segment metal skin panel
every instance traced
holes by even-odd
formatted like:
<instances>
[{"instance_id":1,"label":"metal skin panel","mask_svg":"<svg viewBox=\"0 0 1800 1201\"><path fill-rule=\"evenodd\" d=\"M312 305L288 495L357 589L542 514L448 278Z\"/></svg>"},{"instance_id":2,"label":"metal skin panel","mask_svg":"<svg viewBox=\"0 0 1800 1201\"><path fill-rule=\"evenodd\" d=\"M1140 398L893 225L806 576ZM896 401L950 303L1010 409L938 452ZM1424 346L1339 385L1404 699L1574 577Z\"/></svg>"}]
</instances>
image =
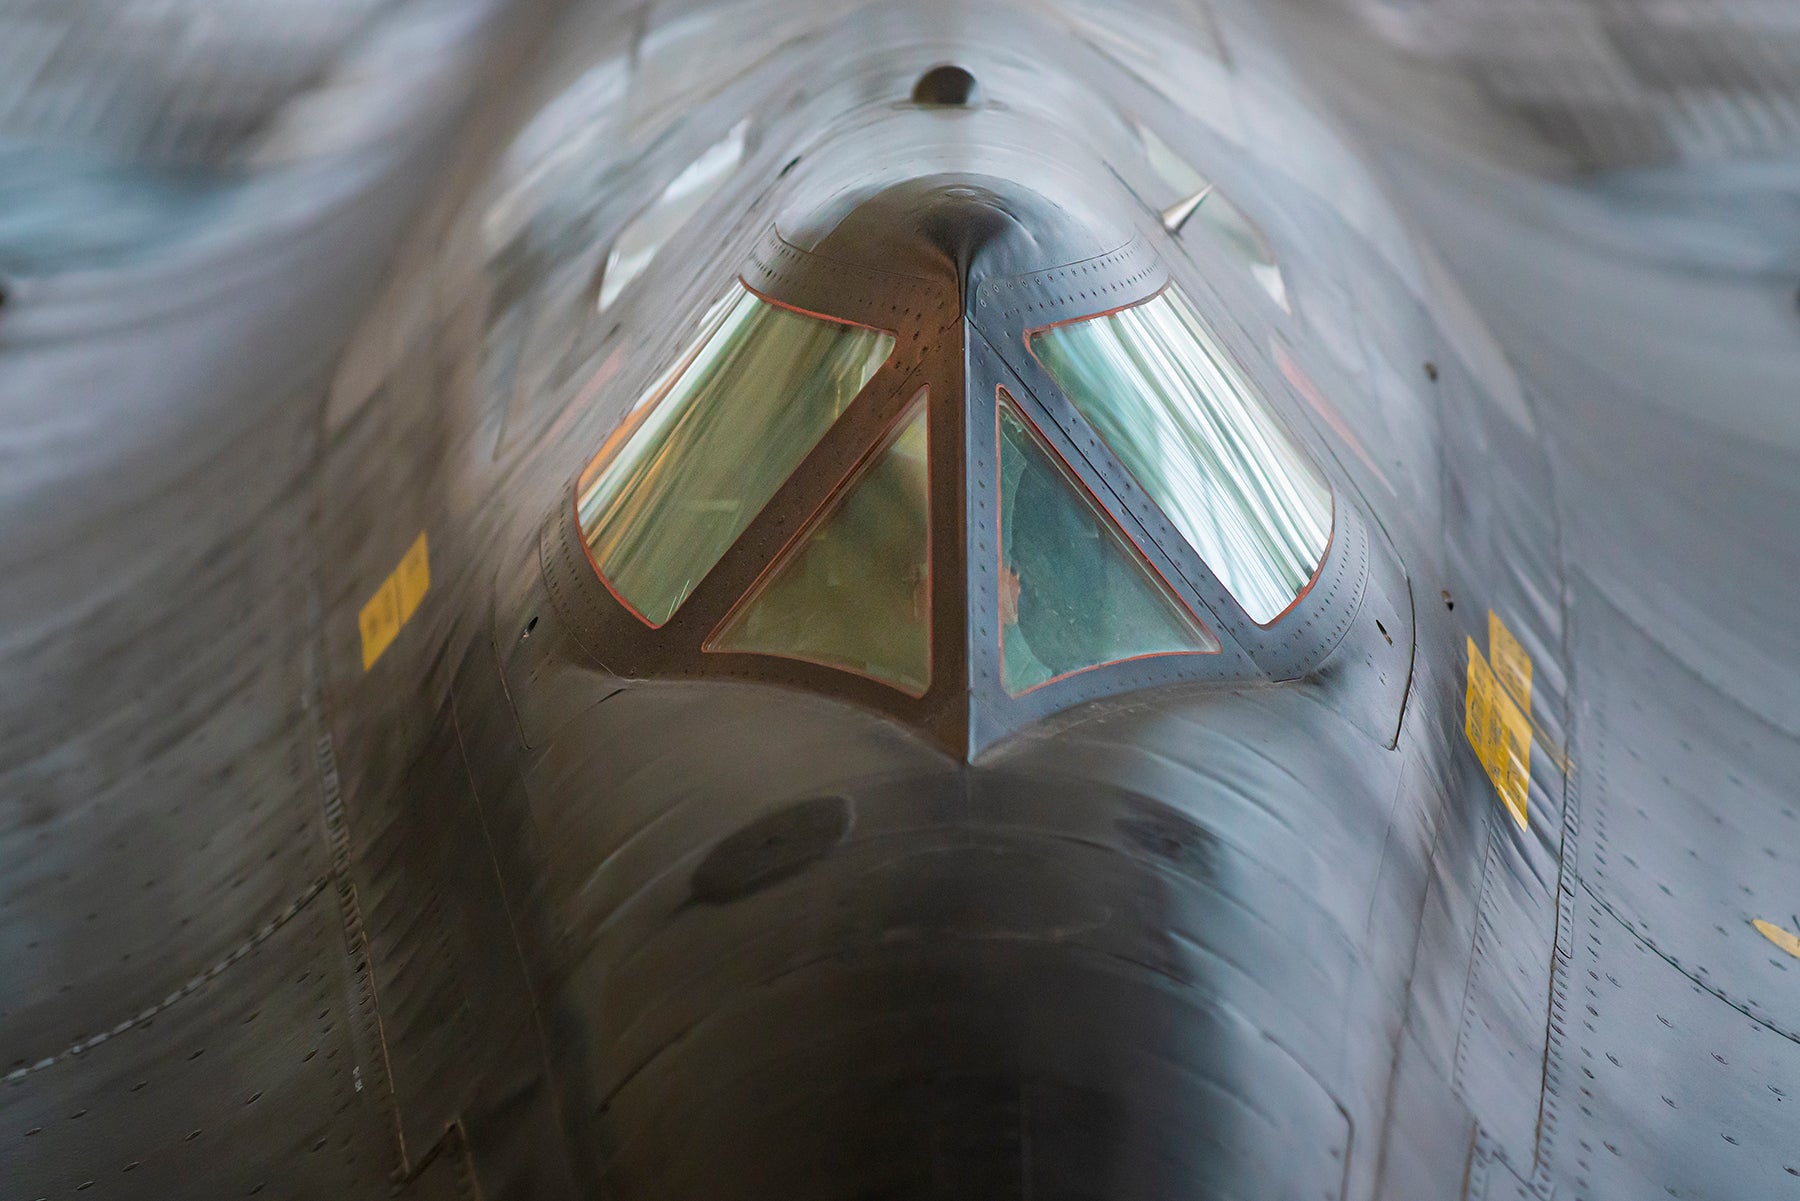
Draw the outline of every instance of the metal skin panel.
<instances>
[{"instance_id":1,"label":"metal skin panel","mask_svg":"<svg viewBox=\"0 0 1800 1201\"><path fill-rule=\"evenodd\" d=\"M154 82L146 115L100 136L131 88L110 23L37 9L0 15L1 125L61 140L1 180L0 273L0 1197L815 1198L1269 1198L1275 1201L1765 1199L1797 1190L1793 850L1797 425L1790 158L1720 162L1731 145L1783 151L1771 84L1714 34L1683 60L1655 14L1573 2L1498 50L1530 94L1496 96L1489 45L1432 15L1330 0L1097 3L455 0L365 8L366 40L323 17L284 69L279 28L235 5ZM790 305L895 330L897 354L675 617L653 632L616 604L584 555L571 510L573 481L715 300L739 278ZM1281 622L1252 624L1082 424L1025 346L1029 329L1143 298L1173 280L1331 481L1335 532L1318 582ZM934 689L918 701L839 671L697 647L922 384L932 389ZM1219 653L1110 664L1011 699L995 678L994 404L1002 386L1223 645ZM742 166L601 315L597 272L618 232L708 147L746 120ZM1169 185L1144 152L1142 125L1257 222L1281 265L1284 307L1204 221L1164 229ZM1470 648L1531 671L1530 697L1503 697L1530 727L1518 820L1470 743ZM1681 84L1682 104L1654 120L1568 64ZM1565 178L1551 168L1632 159L1674 137L1685 150L1636 175ZM67 82L119 75L117 97L83 106ZM957 96L917 84L948 63L975 80ZM361 616L399 581L388 620L372 647ZM1768 18L1719 0L1701 23ZM1626 155L1600 145L1624 128L1652 130ZM1475 87L1443 64L1484 63ZM1491 28L1528 30L1529 4Z\"/></svg>"},{"instance_id":2,"label":"metal skin panel","mask_svg":"<svg viewBox=\"0 0 1800 1201\"><path fill-rule=\"evenodd\" d=\"M27 1198L76 1195L167 1196L192 1190L208 1196L296 1196L352 1192L392 1170L391 1135L361 1104L354 1036L340 1009L346 987L341 930L328 892L276 917L220 969L134 1025L7 1086L7 1194Z\"/></svg>"},{"instance_id":3,"label":"metal skin panel","mask_svg":"<svg viewBox=\"0 0 1800 1201\"><path fill-rule=\"evenodd\" d=\"M1599 597L1588 598L1600 619L1581 628L1597 655L1619 660L1619 671L1587 694L1576 751L1588 766L1582 776L1584 822L1580 874L1591 900L1650 948L1719 999L1787 1038L1800 1037L1800 999L1794 987L1800 963L1752 925L1759 918L1791 931L1797 929L1792 889L1800 843L1795 836L1800 817L1790 786L1800 762L1793 744L1730 698L1693 679L1665 652L1636 650L1618 632L1624 619ZM1654 855L1642 850L1675 821L1684 831L1678 843ZM1674 737L1646 737L1637 714L1647 712ZM1727 756L1703 755L1698 747L1731 747Z\"/></svg>"},{"instance_id":4,"label":"metal skin panel","mask_svg":"<svg viewBox=\"0 0 1800 1201\"><path fill-rule=\"evenodd\" d=\"M1301 997L1361 993L1355 952L1335 913L1364 911L1371 880L1355 878L1355 854L1330 862L1256 801L1250 782L1219 779L1203 757L1231 739L1209 718L1231 700L1202 693L1104 709L973 770L870 717L758 685L644 684L609 699L545 750L527 781L535 826L569 832L542 866L564 892L556 917L583 952L555 1002L579 1017L593 1119L611 1134L600 1157L605 1177L646 1196L725 1188L729 1195L840 1195L815 1178L824 1136L844 1169L832 1187L907 1186L911 1172L943 1170L973 1194L994 1172L1023 1188L1067 1195L1155 1195L1175 1180L1229 1194L1253 1179L1281 1180L1291 1196L1339 1195L1347 1120L1314 1073L1331 1071L1343 1025L1320 1026ZM1022 1155L1020 1106L1073 1089L1137 1135L1115 1139L1106 1123L1064 1130L1054 1142L1068 1162L1107 1162L1110 1185L1060 1173L1056 1156ZM892 1089L914 1098L922 1120L973 1105L966 1153L932 1170L916 1134L893 1129ZM764 1115L776 1097L800 1144L771 1159L745 1150L745 1108ZM1311 953L1244 959L1231 949L1298 929L1315 931ZM653 732L697 712L715 733L708 746L676 752ZM1118 792L1119 769L1141 754L1151 727L1165 772L1141 778L1140 794ZM603 755L615 783L604 811L571 790ZM714 1089L719 1062L743 1065L722 1077L765 1103L721 1104ZM676 1166L675 1145L715 1148L735 1166L729 1178L689 1155ZM820 803L842 810L831 822L790 825L780 815ZM1159 1016L1166 1004L1215 1024L1209 1038ZM1092 1025L1093 1006L1140 1011L1143 1022ZM1182 1145L1210 1147L1202 1161L1165 1162L1178 1126ZM900 989L898 1002L869 1012L866 998ZM1317 1157L1274 1152L1288 1138ZM1007 1103L991 1115L980 1098L997 1093Z\"/></svg>"},{"instance_id":5,"label":"metal skin panel","mask_svg":"<svg viewBox=\"0 0 1800 1201\"><path fill-rule=\"evenodd\" d=\"M1800 1165L1792 1137L1792 1099L1800 1085L1800 1057L1792 1038L1726 1004L1618 922L1592 893L1584 889L1573 901L1575 937L1568 958L1569 982L1566 1024L1555 1040L1550 1088L1546 1091L1543 1145L1555 1177L1567 1180L1576 1195L1608 1200L1654 1195L1687 1199L1731 1195L1782 1197L1800 1187ZM1471 1197L1532 1196L1532 1188L1485 1146L1478 1152Z\"/></svg>"}]
</instances>

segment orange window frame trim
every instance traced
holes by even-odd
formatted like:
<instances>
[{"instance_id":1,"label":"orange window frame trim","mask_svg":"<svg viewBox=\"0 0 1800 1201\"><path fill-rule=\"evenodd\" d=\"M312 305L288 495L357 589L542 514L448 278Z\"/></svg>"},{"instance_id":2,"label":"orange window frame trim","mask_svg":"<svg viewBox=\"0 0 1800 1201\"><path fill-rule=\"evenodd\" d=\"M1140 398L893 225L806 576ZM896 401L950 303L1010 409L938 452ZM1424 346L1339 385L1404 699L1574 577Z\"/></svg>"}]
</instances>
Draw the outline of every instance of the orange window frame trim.
<instances>
[{"instance_id":1,"label":"orange window frame trim","mask_svg":"<svg viewBox=\"0 0 1800 1201\"><path fill-rule=\"evenodd\" d=\"M615 457L653 411L661 405L710 340L712 333L696 340L685 355L668 369L653 393L635 406L608 436L577 477L571 498L571 510L584 557L608 593L632 616L650 630L661 629L673 616L661 623L653 621L622 595L595 561L580 514L581 497L585 485ZM864 329L893 338L898 346L898 333L878 326L837 317L783 302L755 288L740 275L733 282L746 293L764 303L799 315L840 325ZM862 397L888 367L891 353L847 405L846 410Z\"/></svg>"},{"instance_id":2,"label":"orange window frame trim","mask_svg":"<svg viewBox=\"0 0 1800 1201\"><path fill-rule=\"evenodd\" d=\"M1154 651L1087 665L1054 676L1017 693L1007 692L1015 699L1099 668L1159 658L1222 654L1223 644L1209 623L1203 619L1145 551L1142 544L1086 484L1036 420L1003 384L997 385L994 414L995 466L995 557L996 581L1004 581L1006 574L1003 526L1004 510L1003 479L999 468L1002 436L1000 424L1001 404L1008 406L1027 426L1082 495L1132 548L1142 565L1156 577L1168 594L1195 625L1214 644L1211 650ZM1000 658L1005 656L1005 621L998 612ZM996 591L996 599L1000 597L1003 584Z\"/></svg>"},{"instance_id":3,"label":"orange window frame trim","mask_svg":"<svg viewBox=\"0 0 1800 1201\"><path fill-rule=\"evenodd\" d=\"M1278 624L1305 599L1322 577L1325 565L1329 558L1335 542L1336 531L1337 489L1332 486L1322 467L1315 462L1314 467L1325 480L1331 503L1331 521L1326 540L1309 579L1285 607L1266 622L1256 622L1231 593L1229 589L1225 589L1226 594L1252 624L1263 630L1269 630ZM1028 352L1046 378L1061 391L1061 389L1033 345L1035 339L1051 330L1109 317L1121 312L1147 304L1155 300L1175 286L1172 279L1148 296L1087 315L1068 318L1025 330L1023 338ZM1220 341L1220 349L1232 358L1234 366L1247 379L1253 379L1237 355ZM1270 416L1278 422L1283 430L1292 438L1292 431L1287 428L1288 423L1282 419L1280 414L1270 409ZM1310 459L1314 457L1305 445L1295 439L1297 448ZM1079 413L1078 407L1065 396L1067 403ZM1151 504L1155 503L1146 492L1146 498ZM1200 553L1189 546L1197 558ZM1107 451L1112 454L1112 448L1108 444ZM1212 567L1206 564L1208 572L1212 572ZM1120 463L1121 469L1130 472ZM1102 445L1107 445L1102 438Z\"/></svg>"},{"instance_id":4,"label":"orange window frame trim","mask_svg":"<svg viewBox=\"0 0 1800 1201\"><path fill-rule=\"evenodd\" d=\"M926 417L926 493L928 506L932 487L933 437L929 418L930 384L918 387L880 436L857 460L802 522L735 601L702 642L701 653L776 658L838 671L890 688L916 700L930 693L931 683L918 692L862 671L801 656L763 650L749 651L718 648L713 645L735 618L760 595L765 583L781 570L883 455L897 443L915 412L922 410ZM926 564L924 621L928 664L936 664L935 624L933 618L936 595L934 525L928 509L924 560Z\"/></svg>"}]
</instances>

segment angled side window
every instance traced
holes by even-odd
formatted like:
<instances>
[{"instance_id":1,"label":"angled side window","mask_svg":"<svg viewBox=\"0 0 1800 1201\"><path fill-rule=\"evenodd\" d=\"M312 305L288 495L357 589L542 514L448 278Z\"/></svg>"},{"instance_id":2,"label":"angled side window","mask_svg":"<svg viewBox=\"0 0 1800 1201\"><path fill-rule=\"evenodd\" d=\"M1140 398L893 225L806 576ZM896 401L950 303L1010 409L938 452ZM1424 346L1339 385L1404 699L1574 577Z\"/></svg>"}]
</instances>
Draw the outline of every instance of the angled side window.
<instances>
[{"instance_id":1,"label":"angled side window","mask_svg":"<svg viewBox=\"0 0 1800 1201\"><path fill-rule=\"evenodd\" d=\"M1146 302L1113 313L1056 326L1029 335L1029 344L1056 383L1254 621L1270 625L1305 593L1323 560L1332 529L1332 495L1323 475L1268 410L1251 383L1180 292L1171 286Z\"/></svg>"},{"instance_id":2,"label":"angled side window","mask_svg":"<svg viewBox=\"0 0 1800 1201\"><path fill-rule=\"evenodd\" d=\"M583 536L595 566L612 591L645 622L655 627L667 622L891 354L895 340L889 333L781 308L740 287L678 363L645 397L584 474L577 488L577 510Z\"/></svg>"},{"instance_id":3,"label":"angled side window","mask_svg":"<svg viewBox=\"0 0 1800 1201\"><path fill-rule=\"evenodd\" d=\"M1189 611L1002 389L998 404L1001 683L1014 696L1057 679L1099 665L1153 655L1216 652L1220 643Z\"/></svg>"},{"instance_id":4,"label":"angled side window","mask_svg":"<svg viewBox=\"0 0 1800 1201\"><path fill-rule=\"evenodd\" d=\"M924 695L931 681L931 605L927 393L921 389L887 439L879 445L732 611L704 646L709 651L752 652L812 662L872 678L916 697Z\"/></svg>"}]
</instances>

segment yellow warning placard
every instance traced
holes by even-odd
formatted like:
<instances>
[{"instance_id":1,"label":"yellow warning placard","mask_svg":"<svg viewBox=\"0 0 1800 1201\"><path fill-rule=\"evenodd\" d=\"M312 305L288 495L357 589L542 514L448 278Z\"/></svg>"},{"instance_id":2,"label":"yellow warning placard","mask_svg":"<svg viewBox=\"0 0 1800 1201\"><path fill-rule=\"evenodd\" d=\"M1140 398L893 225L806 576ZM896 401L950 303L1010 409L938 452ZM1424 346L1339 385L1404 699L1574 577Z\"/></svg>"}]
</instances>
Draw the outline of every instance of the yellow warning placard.
<instances>
[{"instance_id":1,"label":"yellow warning placard","mask_svg":"<svg viewBox=\"0 0 1800 1201\"><path fill-rule=\"evenodd\" d=\"M391 574L383 582L359 614L363 670L368 671L394 640L402 627L416 611L430 585L427 537L422 530Z\"/></svg>"},{"instance_id":2,"label":"yellow warning placard","mask_svg":"<svg viewBox=\"0 0 1800 1201\"><path fill-rule=\"evenodd\" d=\"M1466 645L1469 659L1466 698L1465 734L1500 796L1521 829L1528 827L1529 764L1532 733L1529 717L1514 700L1471 637ZM1524 661L1525 680L1529 680L1529 658ZM1507 634L1513 648L1519 645Z\"/></svg>"},{"instance_id":3,"label":"yellow warning placard","mask_svg":"<svg viewBox=\"0 0 1800 1201\"><path fill-rule=\"evenodd\" d=\"M1796 936L1793 932L1762 919L1754 919L1753 926L1771 942L1791 955L1800 958L1800 936Z\"/></svg>"},{"instance_id":4,"label":"yellow warning placard","mask_svg":"<svg viewBox=\"0 0 1800 1201\"><path fill-rule=\"evenodd\" d=\"M393 572L400 623L404 624L414 613L430 585L427 537L422 530ZM1527 680L1529 680L1529 661L1527 661Z\"/></svg>"},{"instance_id":5,"label":"yellow warning placard","mask_svg":"<svg viewBox=\"0 0 1800 1201\"><path fill-rule=\"evenodd\" d=\"M1532 660L1516 638L1497 614L1490 610L1488 614L1489 645L1488 652L1492 669L1500 685L1505 688L1521 711L1529 717L1531 710L1532 678Z\"/></svg>"}]
</instances>

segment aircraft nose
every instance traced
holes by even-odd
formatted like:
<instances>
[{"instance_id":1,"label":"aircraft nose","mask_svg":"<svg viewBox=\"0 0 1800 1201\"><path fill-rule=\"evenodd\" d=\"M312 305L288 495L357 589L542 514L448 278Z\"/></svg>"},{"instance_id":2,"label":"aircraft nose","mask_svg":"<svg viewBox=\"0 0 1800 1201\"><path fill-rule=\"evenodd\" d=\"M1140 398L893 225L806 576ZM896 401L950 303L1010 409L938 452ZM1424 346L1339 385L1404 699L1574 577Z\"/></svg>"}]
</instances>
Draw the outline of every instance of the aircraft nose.
<instances>
[{"instance_id":1,"label":"aircraft nose","mask_svg":"<svg viewBox=\"0 0 1800 1201\"><path fill-rule=\"evenodd\" d=\"M671 884L660 921L643 921L592 988L597 1039L597 1123L607 1195L636 1198L1185 1198L1338 1198L1350 1134L1342 1111L1301 1063L1262 1029L1227 956L1196 946L1184 931L1212 922L1214 941L1237 942L1253 925L1229 897L1245 869L1203 825L1141 796L965 767L883 779L775 804L705 848Z\"/></svg>"}]
</instances>

